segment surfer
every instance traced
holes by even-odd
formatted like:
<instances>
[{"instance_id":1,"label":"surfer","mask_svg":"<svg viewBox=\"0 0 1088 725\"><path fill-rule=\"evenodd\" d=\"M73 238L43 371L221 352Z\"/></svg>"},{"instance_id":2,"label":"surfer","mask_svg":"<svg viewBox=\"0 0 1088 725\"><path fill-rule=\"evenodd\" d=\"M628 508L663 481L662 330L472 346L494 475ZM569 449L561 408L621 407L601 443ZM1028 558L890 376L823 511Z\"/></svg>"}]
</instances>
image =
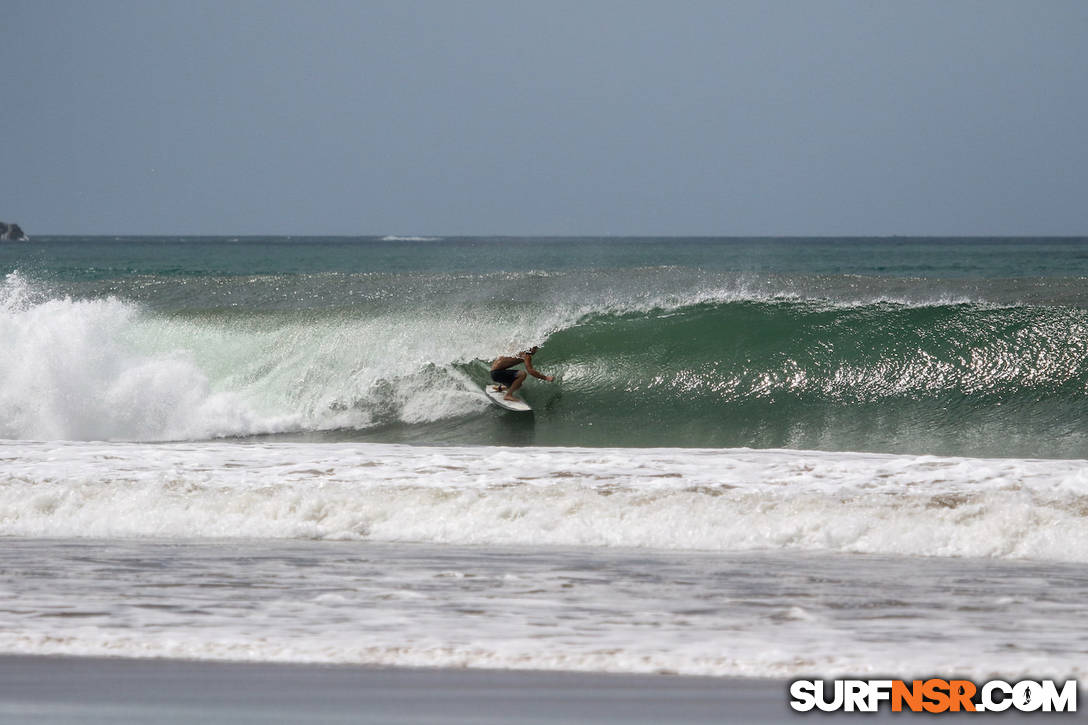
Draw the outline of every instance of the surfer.
<instances>
[{"instance_id":1,"label":"surfer","mask_svg":"<svg viewBox=\"0 0 1088 725\"><path fill-rule=\"evenodd\" d=\"M497 383L496 388L500 392L505 391L504 400L513 401L520 400L513 395L521 386L528 375L550 382L554 380L554 376L546 375L536 370L532 364L532 355L538 351L538 346L533 346L527 350L520 352L513 356L501 356L494 360L491 366L491 379ZM517 371L510 369L522 363L526 366L524 370Z\"/></svg>"}]
</instances>

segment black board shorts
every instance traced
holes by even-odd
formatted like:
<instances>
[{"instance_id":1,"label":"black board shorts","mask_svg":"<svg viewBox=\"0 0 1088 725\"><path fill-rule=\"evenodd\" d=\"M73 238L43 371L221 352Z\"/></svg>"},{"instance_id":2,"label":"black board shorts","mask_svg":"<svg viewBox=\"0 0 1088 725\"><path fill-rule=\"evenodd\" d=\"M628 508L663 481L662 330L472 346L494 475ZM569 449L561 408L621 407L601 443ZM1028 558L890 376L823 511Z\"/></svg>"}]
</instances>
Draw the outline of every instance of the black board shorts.
<instances>
[{"instance_id":1,"label":"black board shorts","mask_svg":"<svg viewBox=\"0 0 1088 725\"><path fill-rule=\"evenodd\" d=\"M508 386L512 384L517 377L518 371L510 369L505 369L501 370L495 370L491 371L491 379L497 383Z\"/></svg>"}]
</instances>

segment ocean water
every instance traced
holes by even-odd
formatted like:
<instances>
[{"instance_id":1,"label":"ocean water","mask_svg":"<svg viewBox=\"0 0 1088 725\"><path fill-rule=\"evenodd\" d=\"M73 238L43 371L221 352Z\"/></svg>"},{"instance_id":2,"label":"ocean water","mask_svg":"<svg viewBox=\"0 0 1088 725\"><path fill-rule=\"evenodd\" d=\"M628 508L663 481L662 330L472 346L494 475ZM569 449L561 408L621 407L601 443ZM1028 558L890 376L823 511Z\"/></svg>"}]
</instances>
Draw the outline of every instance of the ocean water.
<instances>
[{"instance_id":1,"label":"ocean water","mask_svg":"<svg viewBox=\"0 0 1088 725\"><path fill-rule=\"evenodd\" d=\"M810 674L1076 676L1088 673L1088 645L1076 636L1088 591L1088 239L1072 239L51 238L0 247L0 536L0 652L779 676ZM508 414L480 394L493 356L539 344L535 365L557 381L525 383L533 415Z\"/></svg>"}]
</instances>

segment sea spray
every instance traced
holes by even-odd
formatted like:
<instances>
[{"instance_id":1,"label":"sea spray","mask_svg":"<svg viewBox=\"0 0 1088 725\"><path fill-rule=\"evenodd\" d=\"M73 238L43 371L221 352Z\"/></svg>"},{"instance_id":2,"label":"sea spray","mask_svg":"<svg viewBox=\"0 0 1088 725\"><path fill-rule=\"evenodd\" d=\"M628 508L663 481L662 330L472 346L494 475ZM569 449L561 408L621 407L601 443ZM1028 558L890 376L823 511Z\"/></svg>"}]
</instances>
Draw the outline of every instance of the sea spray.
<instances>
[{"instance_id":1,"label":"sea spray","mask_svg":"<svg viewBox=\"0 0 1088 725\"><path fill-rule=\"evenodd\" d=\"M137 306L112 297L90 300L59 298L36 301L25 280L16 275L8 275L0 309L0 334L7 347L0 359L0 437L28 439L163 439L204 438L235 430L260 430L261 425L233 391L214 392L206 375L192 359L191 352L180 346L156 353L141 351L133 338L143 315Z\"/></svg>"}]
</instances>

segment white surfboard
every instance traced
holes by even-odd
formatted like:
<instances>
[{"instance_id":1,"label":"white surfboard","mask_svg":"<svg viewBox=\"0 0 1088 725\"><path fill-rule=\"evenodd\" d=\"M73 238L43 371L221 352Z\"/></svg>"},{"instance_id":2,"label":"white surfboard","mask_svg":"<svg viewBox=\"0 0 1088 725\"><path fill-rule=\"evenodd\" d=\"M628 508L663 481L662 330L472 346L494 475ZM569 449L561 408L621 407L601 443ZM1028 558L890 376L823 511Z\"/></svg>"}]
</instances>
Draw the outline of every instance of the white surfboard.
<instances>
[{"instance_id":1,"label":"white surfboard","mask_svg":"<svg viewBox=\"0 0 1088 725\"><path fill-rule=\"evenodd\" d=\"M532 408L528 404L521 400L511 401L504 399L505 391L501 392L496 390L494 385L487 385L484 389L485 394L492 403L507 410L519 412L531 412Z\"/></svg>"}]
</instances>

